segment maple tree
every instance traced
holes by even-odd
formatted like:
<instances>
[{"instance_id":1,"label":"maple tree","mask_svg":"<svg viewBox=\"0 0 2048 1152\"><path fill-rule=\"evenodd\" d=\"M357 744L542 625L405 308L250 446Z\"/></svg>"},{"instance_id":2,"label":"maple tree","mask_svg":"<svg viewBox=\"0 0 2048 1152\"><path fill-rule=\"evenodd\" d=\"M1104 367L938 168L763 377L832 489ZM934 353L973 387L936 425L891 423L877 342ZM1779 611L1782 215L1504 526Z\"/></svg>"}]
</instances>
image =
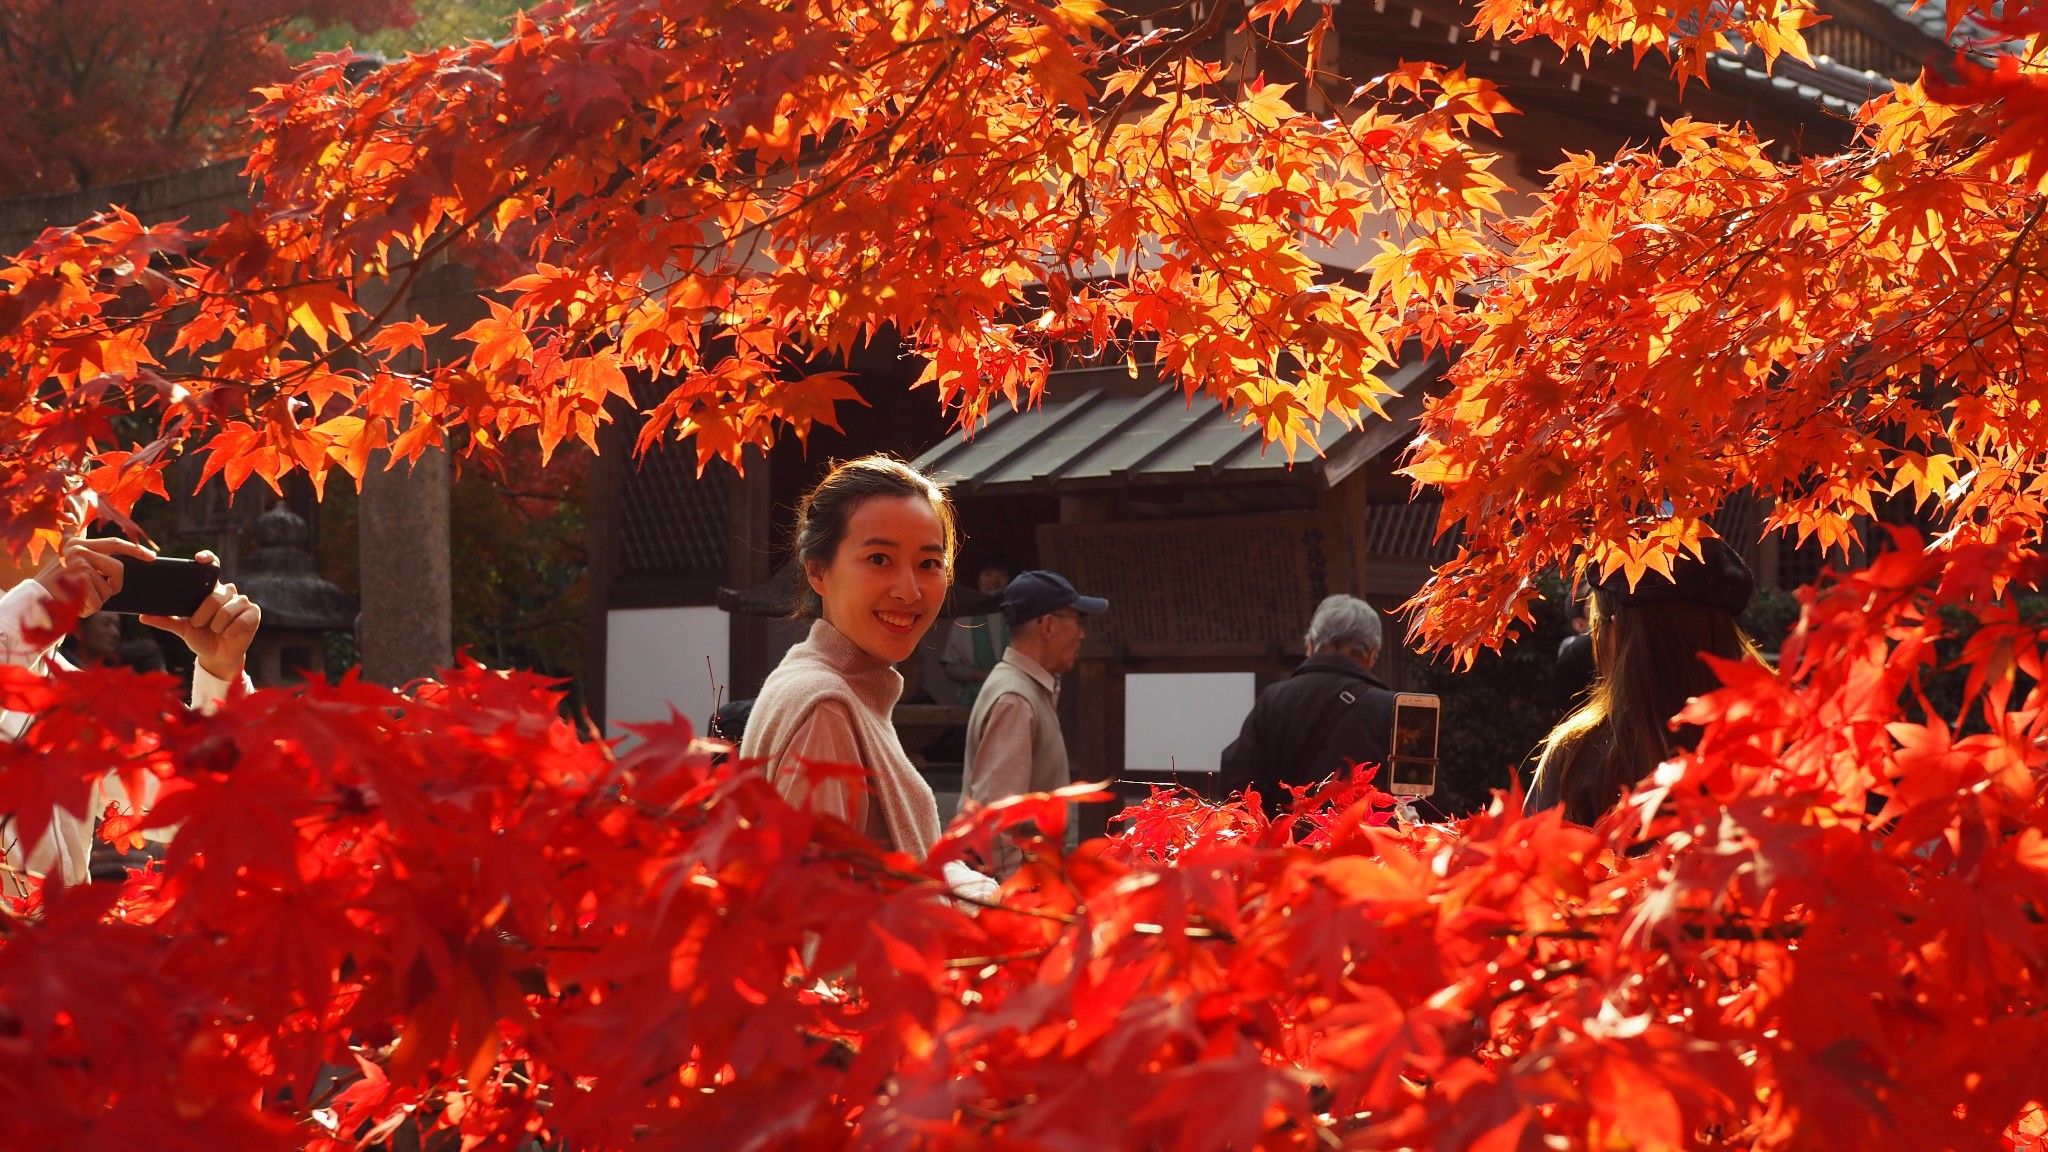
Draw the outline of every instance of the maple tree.
<instances>
[{"instance_id":1,"label":"maple tree","mask_svg":"<svg viewBox=\"0 0 2048 1152\"><path fill-rule=\"evenodd\" d=\"M0 757L0 806L31 825L108 769L160 777L162 805L107 832L182 822L166 865L115 888L47 892L0 936L0 1125L9 1145L353 1146L415 1129L476 1146L843 1146L2036 1147L2045 1134L2044 633L2015 595L2042 585L2042 85L2039 8L1951 3L1995 44L1865 107L1848 151L1781 162L1743 127L1677 121L1654 147L1566 161L1529 213L1505 214L1491 154L1468 136L1510 110L1490 84L1422 63L1325 98L1343 117L1300 113L1272 60L1319 85L1326 18L1282 36L1295 6L1272 0L1142 32L1090 3L652 1L538 9L503 41L421 53L356 82L330 57L262 97L251 212L201 234L116 213L45 236L0 271L0 497L11 551L46 545L63 485L82 475L118 514L191 451L231 483L361 472L375 452L590 440L635 371L666 382L645 436L688 435L704 459L807 429L853 395L843 375L796 371L890 329L926 360L935 398L971 420L996 398L1035 396L1055 345L1156 339L1161 371L1295 450L1375 400L1375 372L1411 337L1460 353L1410 459L1466 542L1414 602L1418 639L1466 655L1504 636L1545 568L1664 570L1735 494L1768 496L1773 526L1839 543L1887 496L1914 502L1934 534L1899 531L1870 566L1811 587L1776 670L1737 664L1683 715L1702 736L1595 829L1522 814L1515 796L1454 826L1395 828L1367 779L1332 785L1274 824L1249 805L1155 796L1120 836L1060 855L1061 798L1028 798L975 818L919 863L779 803L754 773L718 767L678 722L619 759L579 735L533 678L464 666L408 699L350 680L184 714L163 682L104 670L42 681L0 672L0 704L43 717ZM1809 6L1484 2L1480 31L1658 58L1694 82L1730 38L1801 55ZM459 357L428 362L403 286L451 253L494 271L503 290ZM1025 819L1052 836L994 907L957 908L934 879L947 856ZM1954 615L1971 618L1955 712L1924 696ZM1317 266L1310 246L1386 229L1363 284ZM1251 78L1200 50L1234 21L1261 37L1270 75ZM109 419L141 411L161 434L122 444Z\"/></svg>"},{"instance_id":2,"label":"maple tree","mask_svg":"<svg viewBox=\"0 0 2048 1152\"><path fill-rule=\"evenodd\" d=\"M145 4L103 0L7 0L0 4L0 98L10 112L0 123L0 195L14 196L65 191L158 174L227 156L242 141L235 120L247 110L251 88L287 77L290 67L286 49L313 29L341 26L360 32L412 22L409 0L338 3L333 0L166 0Z\"/></svg>"},{"instance_id":3,"label":"maple tree","mask_svg":"<svg viewBox=\"0 0 2048 1152\"><path fill-rule=\"evenodd\" d=\"M522 5L513 0L411 0L410 9L413 19L409 24L366 33L351 29L330 27L315 31L305 40L305 56L353 45L356 50L390 59L414 51L476 39L493 39Z\"/></svg>"}]
</instances>

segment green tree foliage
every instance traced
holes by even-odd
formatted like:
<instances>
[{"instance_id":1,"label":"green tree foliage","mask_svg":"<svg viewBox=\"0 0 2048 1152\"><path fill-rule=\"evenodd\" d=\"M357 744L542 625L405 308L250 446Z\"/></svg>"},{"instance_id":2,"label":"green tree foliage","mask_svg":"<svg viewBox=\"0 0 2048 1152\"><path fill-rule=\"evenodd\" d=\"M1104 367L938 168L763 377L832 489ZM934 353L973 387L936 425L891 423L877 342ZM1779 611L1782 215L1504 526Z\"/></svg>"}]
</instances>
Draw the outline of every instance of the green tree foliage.
<instances>
[{"instance_id":1,"label":"green tree foliage","mask_svg":"<svg viewBox=\"0 0 2048 1152\"><path fill-rule=\"evenodd\" d=\"M463 43L473 39L492 40L505 35L512 14L529 5L515 0L413 0L413 22L362 33L340 28L309 29L306 52L329 51L349 47L394 59L407 53Z\"/></svg>"},{"instance_id":2,"label":"green tree foliage","mask_svg":"<svg viewBox=\"0 0 2048 1152\"><path fill-rule=\"evenodd\" d=\"M530 670L548 677L578 681L584 672L587 555L584 498L589 453L566 448L549 467L498 469L465 466L451 491L452 628L455 645L491 667ZM563 705L573 713L584 707L579 685L571 688Z\"/></svg>"}]
</instances>

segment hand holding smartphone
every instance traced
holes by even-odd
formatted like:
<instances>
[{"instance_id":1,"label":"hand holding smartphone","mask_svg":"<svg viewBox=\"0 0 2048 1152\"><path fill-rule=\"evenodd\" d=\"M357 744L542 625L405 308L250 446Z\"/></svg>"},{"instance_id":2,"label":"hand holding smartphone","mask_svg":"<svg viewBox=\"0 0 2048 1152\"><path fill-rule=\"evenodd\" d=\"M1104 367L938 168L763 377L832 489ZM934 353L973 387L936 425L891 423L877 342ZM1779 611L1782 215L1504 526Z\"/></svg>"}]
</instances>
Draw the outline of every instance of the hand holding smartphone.
<instances>
[{"instance_id":1,"label":"hand holding smartphone","mask_svg":"<svg viewBox=\"0 0 2048 1152\"><path fill-rule=\"evenodd\" d=\"M1390 793L1397 796L1431 796L1435 790L1437 770L1440 705L1439 697L1431 694L1399 693L1395 696L1390 762Z\"/></svg>"},{"instance_id":2,"label":"hand holding smartphone","mask_svg":"<svg viewBox=\"0 0 2048 1152\"><path fill-rule=\"evenodd\" d=\"M218 564L167 558L147 560L124 555L117 558L122 566L121 588L100 606L100 611L187 618L198 609L213 592L219 581L220 571Z\"/></svg>"}]
</instances>

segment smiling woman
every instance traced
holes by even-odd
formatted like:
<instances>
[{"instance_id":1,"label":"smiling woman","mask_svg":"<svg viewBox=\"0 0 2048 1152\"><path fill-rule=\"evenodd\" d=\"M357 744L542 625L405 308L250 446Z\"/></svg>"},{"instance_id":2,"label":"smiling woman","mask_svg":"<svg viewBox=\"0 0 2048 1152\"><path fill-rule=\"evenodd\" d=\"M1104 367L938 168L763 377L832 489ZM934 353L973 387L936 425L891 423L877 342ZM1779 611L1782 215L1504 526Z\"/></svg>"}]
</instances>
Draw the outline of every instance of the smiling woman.
<instances>
[{"instance_id":1,"label":"smiling woman","mask_svg":"<svg viewBox=\"0 0 2048 1152\"><path fill-rule=\"evenodd\" d=\"M815 619L807 639L791 648L762 686L746 729L741 756L758 765L791 801L840 818L878 843L921 859L941 832L933 791L908 759L890 721L904 682L892 665L911 656L938 614L949 586L957 534L952 506L938 486L900 460L871 456L839 464L802 499L794 548L808 580L798 614ZM860 781L826 767L857 766Z\"/></svg>"}]
</instances>

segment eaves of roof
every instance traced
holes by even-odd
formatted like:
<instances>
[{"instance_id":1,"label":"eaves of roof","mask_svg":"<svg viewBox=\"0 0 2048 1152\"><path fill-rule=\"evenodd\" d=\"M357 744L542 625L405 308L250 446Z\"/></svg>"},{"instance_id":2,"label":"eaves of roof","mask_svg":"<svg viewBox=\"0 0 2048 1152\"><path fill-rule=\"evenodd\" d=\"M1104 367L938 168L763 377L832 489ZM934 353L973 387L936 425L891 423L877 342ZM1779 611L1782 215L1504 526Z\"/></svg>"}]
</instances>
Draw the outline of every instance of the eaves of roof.
<instances>
[{"instance_id":1,"label":"eaves of roof","mask_svg":"<svg viewBox=\"0 0 2048 1152\"><path fill-rule=\"evenodd\" d=\"M1293 462L1279 446L1266 444L1258 431L1211 399L1189 397L1171 383L1141 392L1091 385L1091 377L1124 376L1123 367L1074 369L1061 384L1067 395L1030 408L998 410L978 427L955 432L920 456L914 465L959 495L1057 493L1152 485L1302 483L1333 487L1369 459L1406 436L1426 386L1444 367L1441 357L1419 355L1388 370L1381 378L1397 394L1385 400L1386 418L1361 410L1353 426L1339 428L1318 456L1304 452Z\"/></svg>"}]
</instances>

